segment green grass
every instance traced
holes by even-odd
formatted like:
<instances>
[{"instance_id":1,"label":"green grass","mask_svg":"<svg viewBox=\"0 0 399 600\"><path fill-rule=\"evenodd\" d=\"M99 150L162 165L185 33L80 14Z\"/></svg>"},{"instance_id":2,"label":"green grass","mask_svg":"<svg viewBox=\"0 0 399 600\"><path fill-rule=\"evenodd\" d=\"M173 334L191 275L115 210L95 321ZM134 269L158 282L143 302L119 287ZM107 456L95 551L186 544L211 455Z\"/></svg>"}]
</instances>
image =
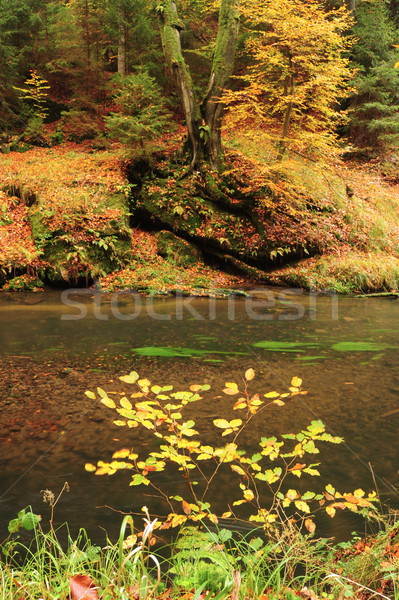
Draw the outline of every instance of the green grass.
<instances>
[{"instance_id":1,"label":"green grass","mask_svg":"<svg viewBox=\"0 0 399 600\"><path fill-rule=\"evenodd\" d=\"M399 539L399 523L382 521L378 533L366 538L356 536L350 541L333 546L330 541L302 535L288 523L274 539L267 538L261 528L242 535L229 529L215 527L212 531L191 526L182 528L176 539L165 547L153 546L158 522L150 519L148 514L141 536L134 531L132 517L126 516L122 522L119 537L115 542L107 539L104 547L92 544L83 528L74 540L65 525L55 531L51 526L47 533L38 522L30 532L30 540L22 542L14 533L0 545L0 600L66 600L70 597L70 585L75 576L87 576L103 600L191 599L227 600L233 597L244 599L294 600L299 597L339 600L346 598L368 600L375 597L375 590L394 600L399 599L399 559L396 555ZM312 595L303 596L305 589Z\"/></svg>"}]
</instances>

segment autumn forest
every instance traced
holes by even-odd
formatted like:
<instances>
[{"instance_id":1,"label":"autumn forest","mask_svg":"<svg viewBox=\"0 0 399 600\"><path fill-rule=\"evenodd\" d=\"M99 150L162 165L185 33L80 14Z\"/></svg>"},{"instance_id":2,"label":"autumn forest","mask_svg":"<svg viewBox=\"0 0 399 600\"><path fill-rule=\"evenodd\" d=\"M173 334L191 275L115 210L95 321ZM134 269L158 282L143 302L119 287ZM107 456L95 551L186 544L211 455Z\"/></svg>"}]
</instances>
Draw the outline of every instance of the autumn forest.
<instances>
[{"instance_id":1,"label":"autumn forest","mask_svg":"<svg viewBox=\"0 0 399 600\"><path fill-rule=\"evenodd\" d=\"M399 0L0 0L0 600L363 600L399 598L398 372L399 326Z\"/></svg>"},{"instance_id":2,"label":"autumn forest","mask_svg":"<svg viewBox=\"0 0 399 600\"><path fill-rule=\"evenodd\" d=\"M3 67L0 77L0 282L4 289L34 289L43 285L88 285L99 281L104 290L129 289L164 292L179 289L201 294L220 288L239 287L246 280L349 293L393 290L399 279L397 196L399 58L396 3L383 0L349 1L277 0L273 2L184 0L180 2L132 0L1 0L0 47Z\"/></svg>"}]
</instances>

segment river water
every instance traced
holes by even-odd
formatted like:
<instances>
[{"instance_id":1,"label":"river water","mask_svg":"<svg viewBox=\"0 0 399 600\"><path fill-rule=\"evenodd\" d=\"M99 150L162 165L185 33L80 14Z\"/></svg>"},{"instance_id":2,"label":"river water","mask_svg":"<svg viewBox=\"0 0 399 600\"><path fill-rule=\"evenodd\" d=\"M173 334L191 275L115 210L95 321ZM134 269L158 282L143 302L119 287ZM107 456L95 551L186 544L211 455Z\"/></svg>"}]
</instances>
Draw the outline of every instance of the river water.
<instances>
[{"instance_id":1,"label":"river water","mask_svg":"<svg viewBox=\"0 0 399 600\"><path fill-rule=\"evenodd\" d=\"M113 413L84 395L97 386L120 391L119 376L135 370L154 383L171 384L182 390L192 383L210 383L209 403L196 403L195 419L206 428L210 420L226 413L231 398L219 397L225 381L239 381L248 367L256 369L253 391L286 391L293 376L300 376L308 395L264 414L243 437L246 444L255 446L261 435L298 431L315 419L323 419L329 432L345 438L345 445L325 445L320 456L323 474L321 483L330 482L343 492L360 488L371 490L377 484L383 503L394 509L399 507L399 383L398 360L399 338L399 301L388 298L346 298L278 289L251 290L248 298L233 297L228 300L197 298L147 298L132 294L103 295L84 290L30 294L1 294L0 304L0 534L5 533L8 521L29 504L46 519L50 512L42 500L42 489L57 493L67 481L71 490L62 496L56 508L56 522L68 521L73 532L85 526L96 541L104 540L103 528L115 537L121 522L121 512L138 511L144 503L157 512L157 501L144 495L140 489L129 487L128 473L102 478L85 472L84 463L109 459L116 449L128 445L145 453L150 440L138 430L127 431L112 424ZM322 533L342 540L362 524L351 515L342 513L336 520L326 519L321 524ZM230 497L232 480L223 479L212 497L221 508ZM179 489L178 480L164 478L163 484L173 491Z\"/></svg>"}]
</instances>

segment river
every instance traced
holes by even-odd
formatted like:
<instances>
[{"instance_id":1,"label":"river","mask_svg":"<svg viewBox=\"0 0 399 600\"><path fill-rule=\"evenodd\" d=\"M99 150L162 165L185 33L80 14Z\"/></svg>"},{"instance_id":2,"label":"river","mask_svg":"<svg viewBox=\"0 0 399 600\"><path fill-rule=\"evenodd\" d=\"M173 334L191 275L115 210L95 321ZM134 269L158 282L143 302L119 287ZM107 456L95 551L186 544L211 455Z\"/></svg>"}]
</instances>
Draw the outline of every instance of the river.
<instances>
[{"instance_id":1,"label":"river","mask_svg":"<svg viewBox=\"0 0 399 600\"><path fill-rule=\"evenodd\" d=\"M110 390L120 390L119 376L135 370L155 383L175 385L180 390L193 383L209 383L215 396L219 395L225 381L240 381L248 367L255 368L254 392L286 391L293 376L301 377L308 395L266 413L246 436L246 443L254 445L261 435L298 431L315 419L323 419L329 432L345 438L345 445L326 445L320 456L324 483L328 481L345 491L378 487L383 503L398 509L399 469L399 382L398 361L399 335L399 301L387 298L350 298L266 288L249 291L249 297L232 297L228 300L200 298L169 297L147 298L130 293L106 295L85 290L50 291L36 294L0 294L0 533L5 535L7 522L29 503L46 520L50 510L42 501L42 489L58 492L66 481L70 487L56 506L56 522L68 521L73 533L82 525L96 541L104 540L104 528L115 537L121 521L120 512L138 511L145 504L157 511L157 502L128 485L128 473L98 478L84 471L85 463L109 458L114 450L127 445L146 451L149 439L135 430L128 432L112 424L113 413L86 396L85 391L100 386ZM334 520L327 518L321 525L321 533L343 539L361 525L352 515L342 514ZM196 420L204 424L223 413L231 399L224 397L203 405L196 403ZM223 481L214 494L215 503L221 506L229 493L230 481ZM165 480L164 484L177 489L178 482Z\"/></svg>"}]
</instances>

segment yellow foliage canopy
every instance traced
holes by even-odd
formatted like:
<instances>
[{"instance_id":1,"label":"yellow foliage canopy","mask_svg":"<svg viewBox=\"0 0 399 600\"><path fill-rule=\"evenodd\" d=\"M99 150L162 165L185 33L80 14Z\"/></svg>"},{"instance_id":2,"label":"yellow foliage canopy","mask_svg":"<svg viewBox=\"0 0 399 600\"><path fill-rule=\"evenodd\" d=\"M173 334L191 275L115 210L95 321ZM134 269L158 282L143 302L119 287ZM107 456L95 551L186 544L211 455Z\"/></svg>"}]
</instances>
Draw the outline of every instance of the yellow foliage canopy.
<instances>
[{"instance_id":1,"label":"yellow foliage canopy","mask_svg":"<svg viewBox=\"0 0 399 600\"><path fill-rule=\"evenodd\" d=\"M253 62L241 79L245 86L237 91L227 91L224 99L234 110L230 111L230 119L242 125L243 121L264 125L276 131L277 138L280 142L292 136L300 146L305 147L329 144L334 139L333 130L343 117L337 110L337 100L345 94L345 89L351 74L348 58L344 55L351 43L351 38L344 34L351 24L351 18L345 8L327 11L315 0L267 0L263 2L244 0L242 11L250 32L246 44Z\"/></svg>"}]
</instances>

